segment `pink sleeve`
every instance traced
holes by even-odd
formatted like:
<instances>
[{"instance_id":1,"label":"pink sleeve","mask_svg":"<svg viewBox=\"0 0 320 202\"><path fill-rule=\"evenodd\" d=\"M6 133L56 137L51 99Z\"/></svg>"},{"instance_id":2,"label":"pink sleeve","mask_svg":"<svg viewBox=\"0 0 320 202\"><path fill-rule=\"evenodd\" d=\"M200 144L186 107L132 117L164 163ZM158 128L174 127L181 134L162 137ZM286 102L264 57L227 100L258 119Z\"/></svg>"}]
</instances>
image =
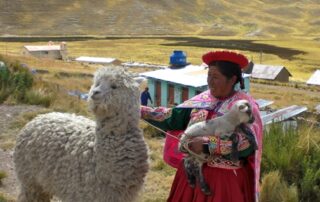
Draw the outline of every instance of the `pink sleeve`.
<instances>
[{"instance_id":1,"label":"pink sleeve","mask_svg":"<svg viewBox=\"0 0 320 202\"><path fill-rule=\"evenodd\" d=\"M141 106L140 108L141 118L144 119L159 121L162 121L170 117L172 113L172 108L158 107L154 108L145 106Z\"/></svg>"}]
</instances>

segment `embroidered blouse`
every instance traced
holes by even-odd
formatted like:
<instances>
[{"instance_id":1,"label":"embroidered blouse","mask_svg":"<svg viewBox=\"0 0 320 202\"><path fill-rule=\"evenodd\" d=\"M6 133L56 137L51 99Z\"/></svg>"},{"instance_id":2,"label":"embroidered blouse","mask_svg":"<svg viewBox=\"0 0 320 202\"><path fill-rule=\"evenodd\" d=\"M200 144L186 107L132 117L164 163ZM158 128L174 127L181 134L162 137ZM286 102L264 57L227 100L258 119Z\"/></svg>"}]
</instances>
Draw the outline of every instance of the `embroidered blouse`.
<instances>
[{"instance_id":1,"label":"embroidered blouse","mask_svg":"<svg viewBox=\"0 0 320 202\"><path fill-rule=\"evenodd\" d=\"M258 192L259 177L262 146L262 123L259 111L258 106L252 97L243 92L237 92L232 96L222 100L213 97L208 90L202 93L181 104L176 107L172 108L159 107L155 108L141 106L141 117L151 124L167 132L167 139L174 134L178 138L181 133L189 126L197 122L215 118L216 117L225 114L237 100L244 99L248 100L252 107L253 114L255 119L254 123L248 125L248 127L254 135L259 149L255 151L252 146L243 134L237 133L239 138L238 149L240 158L247 161L255 173L255 182L256 192ZM211 135L208 139L210 152L212 154L207 162L208 166L226 169L234 169L241 166L239 163L235 163L230 160L230 156L232 148L232 141L226 136L220 139ZM165 144L164 159L165 161L174 167L176 167L178 161L182 159L184 155L177 151L177 147L178 141L174 141L175 146L170 146L170 148L175 148L176 162L169 162L166 158L167 147Z\"/></svg>"}]
</instances>

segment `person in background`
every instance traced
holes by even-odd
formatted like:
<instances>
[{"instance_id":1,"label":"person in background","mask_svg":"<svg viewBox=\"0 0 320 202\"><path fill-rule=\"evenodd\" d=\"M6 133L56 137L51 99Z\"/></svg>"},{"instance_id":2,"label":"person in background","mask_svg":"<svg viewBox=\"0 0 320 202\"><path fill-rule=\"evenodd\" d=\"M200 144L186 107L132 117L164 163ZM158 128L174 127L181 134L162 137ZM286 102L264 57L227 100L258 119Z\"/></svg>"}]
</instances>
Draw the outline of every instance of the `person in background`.
<instances>
[{"instance_id":1,"label":"person in background","mask_svg":"<svg viewBox=\"0 0 320 202\"><path fill-rule=\"evenodd\" d=\"M144 91L141 93L141 98L140 96L141 100L141 105L146 106L148 105L148 101L149 99L152 105L153 103L153 102L149 92L149 88L147 86Z\"/></svg>"},{"instance_id":2,"label":"person in background","mask_svg":"<svg viewBox=\"0 0 320 202\"><path fill-rule=\"evenodd\" d=\"M208 90L175 107L171 108L160 107L154 108L141 106L141 117L151 124L167 132L164 148L164 161L177 169L167 202L253 202L258 200L260 169L260 165L262 150L262 142L263 128L258 106L253 98L244 92L235 90L235 85L239 83L241 88L244 88L242 75L242 71L248 64L248 60L244 55L234 52L224 50L205 53L202 58L203 62L208 65L208 75L207 80L208 86ZM222 115L228 111L236 101L242 99L248 100L252 107L252 112L255 119L254 123L246 126L255 137L258 147L257 151L242 132L234 132L238 137L239 161L233 162L230 158L230 154L232 150L232 141L227 137L212 136L204 137L194 137L188 145L184 145L196 153L207 152L210 156L203 167L204 178L209 186L212 193L211 195L205 195L197 184L195 188L189 186L182 161L184 154L178 151L179 138L186 128L194 123L214 118Z\"/></svg>"}]
</instances>

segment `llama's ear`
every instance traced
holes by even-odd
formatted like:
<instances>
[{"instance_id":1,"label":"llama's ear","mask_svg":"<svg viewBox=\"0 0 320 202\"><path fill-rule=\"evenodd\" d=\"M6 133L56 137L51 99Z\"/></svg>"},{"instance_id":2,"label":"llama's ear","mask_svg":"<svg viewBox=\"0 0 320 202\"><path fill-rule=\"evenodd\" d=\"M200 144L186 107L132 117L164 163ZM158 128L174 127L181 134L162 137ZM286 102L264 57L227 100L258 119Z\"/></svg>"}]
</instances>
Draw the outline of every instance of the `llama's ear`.
<instances>
[{"instance_id":1,"label":"llama's ear","mask_svg":"<svg viewBox=\"0 0 320 202\"><path fill-rule=\"evenodd\" d=\"M139 86L142 82L146 81L146 78L142 77L136 77L132 78L138 83Z\"/></svg>"},{"instance_id":2,"label":"llama's ear","mask_svg":"<svg viewBox=\"0 0 320 202\"><path fill-rule=\"evenodd\" d=\"M139 85L134 79L130 80L132 79L127 80L129 79L125 79L123 84L125 84L123 85L127 88L133 87L131 86L138 87L139 87Z\"/></svg>"},{"instance_id":3,"label":"llama's ear","mask_svg":"<svg viewBox=\"0 0 320 202\"><path fill-rule=\"evenodd\" d=\"M248 110L248 106L244 104L241 104L239 107L239 111L242 112L246 112Z\"/></svg>"}]
</instances>

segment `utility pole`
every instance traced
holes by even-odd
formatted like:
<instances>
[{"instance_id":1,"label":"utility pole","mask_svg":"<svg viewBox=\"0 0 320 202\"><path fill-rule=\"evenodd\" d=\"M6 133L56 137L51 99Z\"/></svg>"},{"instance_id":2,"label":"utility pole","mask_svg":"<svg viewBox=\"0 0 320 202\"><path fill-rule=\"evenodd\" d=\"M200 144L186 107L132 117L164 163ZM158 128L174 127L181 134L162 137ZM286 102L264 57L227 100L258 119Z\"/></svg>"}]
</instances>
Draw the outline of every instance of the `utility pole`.
<instances>
[{"instance_id":1,"label":"utility pole","mask_svg":"<svg viewBox=\"0 0 320 202\"><path fill-rule=\"evenodd\" d=\"M8 12L8 0L5 0L5 12ZM7 56L8 55L7 52L8 52L7 47L7 39L5 42L5 55ZM7 29L7 28L6 27L6 29ZM7 33L6 32L6 34L7 34Z\"/></svg>"}]
</instances>

